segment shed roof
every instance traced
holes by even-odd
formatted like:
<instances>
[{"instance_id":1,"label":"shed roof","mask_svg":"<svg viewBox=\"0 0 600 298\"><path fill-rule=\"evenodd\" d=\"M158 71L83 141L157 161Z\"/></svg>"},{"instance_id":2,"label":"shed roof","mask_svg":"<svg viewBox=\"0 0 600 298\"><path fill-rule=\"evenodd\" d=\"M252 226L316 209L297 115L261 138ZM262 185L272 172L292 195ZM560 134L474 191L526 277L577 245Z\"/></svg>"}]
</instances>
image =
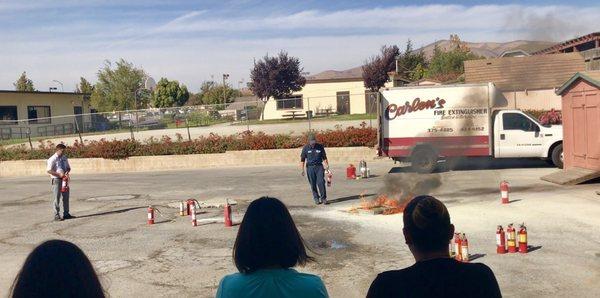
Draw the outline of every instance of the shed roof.
<instances>
[{"instance_id":1,"label":"shed roof","mask_svg":"<svg viewBox=\"0 0 600 298\"><path fill-rule=\"evenodd\" d=\"M574 75L559 88L556 92L556 94L561 95L569 88L572 84L580 79L584 80L600 89L600 71L588 71L586 72L579 72Z\"/></svg>"},{"instance_id":2,"label":"shed roof","mask_svg":"<svg viewBox=\"0 0 600 298\"><path fill-rule=\"evenodd\" d=\"M582 56L578 53L564 53L559 54L555 54L520 57L506 57L477 60L464 61L465 71L465 83L480 83L493 82L499 90L504 91L545 89L549 89L559 87L574 74L581 71L585 71L585 62Z\"/></svg>"}]
</instances>

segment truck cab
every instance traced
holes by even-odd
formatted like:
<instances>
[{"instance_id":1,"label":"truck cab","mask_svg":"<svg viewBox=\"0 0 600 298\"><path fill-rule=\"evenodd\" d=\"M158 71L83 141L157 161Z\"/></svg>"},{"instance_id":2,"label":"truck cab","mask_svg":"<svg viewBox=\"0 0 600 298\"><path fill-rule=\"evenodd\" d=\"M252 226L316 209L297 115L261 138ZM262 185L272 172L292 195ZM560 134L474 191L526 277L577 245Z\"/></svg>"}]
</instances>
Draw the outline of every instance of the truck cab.
<instances>
[{"instance_id":1,"label":"truck cab","mask_svg":"<svg viewBox=\"0 0 600 298\"><path fill-rule=\"evenodd\" d=\"M495 112L493 119L493 145L495 158L541 158L550 161L559 168L562 168L562 141L563 133L561 125L545 126L541 124L533 117L519 110L500 110Z\"/></svg>"}]
</instances>

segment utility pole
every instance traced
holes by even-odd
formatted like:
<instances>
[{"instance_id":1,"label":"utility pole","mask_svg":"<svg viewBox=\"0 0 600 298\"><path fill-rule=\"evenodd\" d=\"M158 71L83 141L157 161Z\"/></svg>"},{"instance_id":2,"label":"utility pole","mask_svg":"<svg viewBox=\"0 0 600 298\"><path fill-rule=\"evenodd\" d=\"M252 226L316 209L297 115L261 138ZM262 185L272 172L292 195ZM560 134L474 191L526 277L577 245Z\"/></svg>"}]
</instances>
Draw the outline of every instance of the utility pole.
<instances>
[{"instance_id":1,"label":"utility pole","mask_svg":"<svg viewBox=\"0 0 600 298\"><path fill-rule=\"evenodd\" d=\"M227 91L226 81L229 77L229 74L223 74L223 102L224 108L226 105L226 91Z\"/></svg>"}]
</instances>

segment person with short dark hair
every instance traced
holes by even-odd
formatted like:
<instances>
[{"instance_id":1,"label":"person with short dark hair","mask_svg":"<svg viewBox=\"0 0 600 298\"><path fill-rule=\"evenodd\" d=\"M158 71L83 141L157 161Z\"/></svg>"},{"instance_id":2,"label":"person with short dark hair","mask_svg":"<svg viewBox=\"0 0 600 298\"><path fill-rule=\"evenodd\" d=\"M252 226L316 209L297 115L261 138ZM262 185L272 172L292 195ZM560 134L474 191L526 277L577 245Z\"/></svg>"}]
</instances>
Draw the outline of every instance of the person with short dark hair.
<instances>
[{"instance_id":1,"label":"person with short dark hair","mask_svg":"<svg viewBox=\"0 0 600 298\"><path fill-rule=\"evenodd\" d=\"M451 223L448 211L442 202L431 196L418 196L409 202L404 210L403 219L404 224L403 233L407 244L416 261L415 265L399 270L394 270L381 273L372 283L367 295L368 298L383 297L501 297L501 293L494 274L490 268L483 264L475 263L463 263L449 257L449 245L454 233L454 227Z\"/></svg>"},{"instance_id":2,"label":"person with short dark hair","mask_svg":"<svg viewBox=\"0 0 600 298\"><path fill-rule=\"evenodd\" d=\"M61 192L62 182L62 178L70 174L71 168L65 153L67 147L63 144L58 144L55 149L56 149L55 154L50 157L47 161L46 171L51 176L51 187L54 211L54 220L57 221L75 218L69 212L69 200L70 192L67 188L66 192ZM61 198L62 196L63 214L63 218L60 217L60 204Z\"/></svg>"},{"instance_id":3,"label":"person with short dark hair","mask_svg":"<svg viewBox=\"0 0 600 298\"><path fill-rule=\"evenodd\" d=\"M91 298L100 297L106 297L98 277L90 261L80 248L71 242L60 240L49 240L41 244L34 249L26 259L23 266L14 281L10 290L10 297L15 298L60 297L87 297Z\"/></svg>"},{"instance_id":4,"label":"person with short dark hair","mask_svg":"<svg viewBox=\"0 0 600 298\"><path fill-rule=\"evenodd\" d=\"M315 260L307 254L304 242L286 206L279 199L267 197L261 197L250 204L240 225L233 250L233 259L239 273L228 275L221 280L216 296L220 298L233 297L237 298L252 297L307 297L329 297L320 276L298 272L291 268Z\"/></svg>"},{"instance_id":5,"label":"person with short dark hair","mask_svg":"<svg viewBox=\"0 0 600 298\"><path fill-rule=\"evenodd\" d=\"M306 175L310 184L315 204L328 204L325 183L325 171L329 170L329 165L324 146L316 141L316 137L312 132L308 136L308 143L303 148L301 154L301 161L300 165L302 172L301 171L302 176Z\"/></svg>"}]
</instances>

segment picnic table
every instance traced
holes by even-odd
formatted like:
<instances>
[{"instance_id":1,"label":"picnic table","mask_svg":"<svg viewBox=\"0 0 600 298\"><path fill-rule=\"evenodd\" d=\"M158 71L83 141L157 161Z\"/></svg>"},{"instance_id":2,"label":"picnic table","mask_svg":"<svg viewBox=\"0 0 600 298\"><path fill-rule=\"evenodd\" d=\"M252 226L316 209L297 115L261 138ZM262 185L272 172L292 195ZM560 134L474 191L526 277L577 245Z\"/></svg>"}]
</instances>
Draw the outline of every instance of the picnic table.
<instances>
[{"instance_id":1,"label":"picnic table","mask_svg":"<svg viewBox=\"0 0 600 298\"><path fill-rule=\"evenodd\" d=\"M299 118L307 116L305 115L307 114L303 111L290 111L286 114L283 114L282 117L287 118L292 118L292 120L294 120L298 117Z\"/></svg>"}]
</instances>

